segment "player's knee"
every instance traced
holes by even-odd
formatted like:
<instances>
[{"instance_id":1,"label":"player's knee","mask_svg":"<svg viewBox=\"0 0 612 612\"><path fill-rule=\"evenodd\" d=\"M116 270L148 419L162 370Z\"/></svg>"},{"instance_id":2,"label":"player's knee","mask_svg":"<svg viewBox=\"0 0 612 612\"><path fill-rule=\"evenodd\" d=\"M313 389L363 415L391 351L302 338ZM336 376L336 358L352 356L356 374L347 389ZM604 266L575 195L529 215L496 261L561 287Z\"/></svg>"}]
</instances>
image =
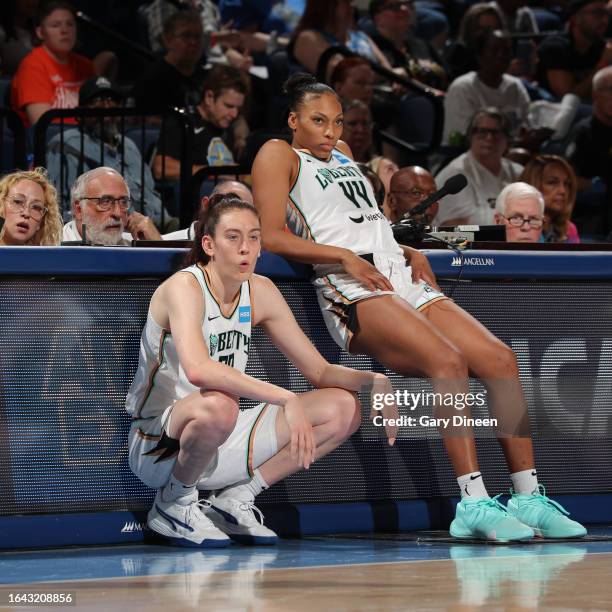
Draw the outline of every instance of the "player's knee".
<instances>
[{"instance_id":1,"label":"player's knee","mask_svg":"<svg viewBox=\"0 0 612 612\"><path fill-rule=\"evenodd\" d=\"M516 355L512 349L500 341L493 344L491 348L481 360L480 368L474 368L478 376L482 378L499 379L506 379L518 376L518 367Z\"/></svg>"},{"instance_id":2,"label":"player's knee","mask_svg":"<svg viewBox=\"0 0 612 612\"><path fill-rule=\"evenodd\" d=\"M496 360L497 366L503 378L507 378L510 376L518 376L518 365L516 355L512 349L503 343L500 342L499 346L496 352Z\"/></svg>"},{"instance_id":3,"label":"player's knee","mask_svg":"<svg viewBox=\"0 0 612 612\"><path fill-rule=\"evenodd\" d=\"M221 392L208 392L201 400L196 412L194 425L201 431L202 435L208 439L212 439L224 441L231 433L235 426L238 415L238 404L235 399Z\"/></svg>"},{"instance_id":4,"label":"player's knee","mask_svg":"<svg viewBox=\"0 0 612 612\"><path fill-rule=\"evenodd\" d=\"M345 390L338 390L336 401L334 422L335 426L334 435L340 442L348 438L359 428L361 420L361 408L359 400L356 394Z\"/></svg>"},{"instance_id":5,"label":"player's knee","mask_svg":"<svg viewBox=\"0 0 612 612\"><path fill-rule=\"evenodd\" d=\"M438 354L432 377L447 380L456 380L466 378L468 373L468 367L466 358L459 350L449 345L443 352Z\"/></svg>"}]
</instances>

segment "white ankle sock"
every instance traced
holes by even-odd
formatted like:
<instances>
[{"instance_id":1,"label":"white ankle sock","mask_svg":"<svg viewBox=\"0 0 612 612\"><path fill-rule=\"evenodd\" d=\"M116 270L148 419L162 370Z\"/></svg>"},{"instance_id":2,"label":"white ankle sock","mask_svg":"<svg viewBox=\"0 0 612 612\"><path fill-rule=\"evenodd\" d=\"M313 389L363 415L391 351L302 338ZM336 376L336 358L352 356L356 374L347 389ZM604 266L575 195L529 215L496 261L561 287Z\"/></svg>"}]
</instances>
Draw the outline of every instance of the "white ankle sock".
<instances>
[{"instance_id":1,"label":"white ankle sock","mask_svg":"<svg viewBox=\"0 0 612 612\"><path fill-rule=\"evenodd\" d=\"M515 493L530 495L538 488L537 472L535 468L529 469L517 472L511 474L512 485Z\"/></svg>"},{"instance_id":2,"label":"white ankle sock","mask_svg":"<svg viewBox=\"0 0 612 612\"><path fill-rule=\"evenodd\" d=\"M461 492L462 499L488 498L489 496L485 487L482 476L480 472L472 472L458 477L457 479Z\"/></svg>"},{"instance_id":3,"label":"white ankle sock","mask_svg":"<svg viewBox=\"0 0 612 612\"><path fill-rule=\"evenodd\" d=\"M171 475L167 484L162 488L161 497L162 501L166 502L170 502L174 501L185 504L192 503L190 498L196 489L196 483L189 485L182 482L173 475Z\"/></svg>"},{"instance_id":4,"label":"white ankle sock","mask_svg":"<svg viewBox=\"0 0 612 612\"><path fill-rule=\"evenodd\" d=\"M218 495L220 497L229 496L233 498L240 499L250 500L269 487L258 468L254 473L253 478L249 481L236 486L232 486L225 489Z\"/></svg>"}]
</instances>

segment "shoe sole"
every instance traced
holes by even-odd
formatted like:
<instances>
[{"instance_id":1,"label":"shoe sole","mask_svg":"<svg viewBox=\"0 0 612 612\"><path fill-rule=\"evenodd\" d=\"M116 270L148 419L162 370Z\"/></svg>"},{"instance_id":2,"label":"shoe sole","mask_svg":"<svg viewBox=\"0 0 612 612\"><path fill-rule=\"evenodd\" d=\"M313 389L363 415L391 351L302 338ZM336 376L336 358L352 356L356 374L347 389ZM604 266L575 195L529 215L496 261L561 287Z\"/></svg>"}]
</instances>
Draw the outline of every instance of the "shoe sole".
<instances>
[{"instance_id":1,"label":"shoe sole","mask_svg":"<svg viewBox=\"0 0 612 612\"><path fill-rule=\"evenodd\" d=\"M154 521L149 521L147 525L149 529L173 545L192 548L223 548L228 546L232 543L230 538L222 539L205 538L201 543L198 543L183 537L169 535L158 529L156 529Z\"/></svg>"},{"instance_id":2,"label":"shoe sole","mask_svg":"<svg viewBox=\"0 0 612 612\"><path fill-rule=\"evenodd\" d=\"M188 548L208 549L215 548L223 548L227 547L231 544L231 540L218 540L204 539L200 544L183 538L177 537L177 538L164 535L158 534L168 543L174 546L178 546Z\"/></svg>"},{"instance_id":3,"label":"shoe sole","mask_svg":"<svg viewBox=\"0 0 612 612\"><path fill-rule=\"evenodd\" d=\"M230 534L226 534L233 540L240 544L245 545L275 545L278 541L279 538L277 536L271 537L246 535L244 534Z\"/></svg>"},{"instance_id":4,"label":"shoe sole","mask_svg":"<svg viewBox=\"0 0 612 612\"><path fill-rule=\"evenodd\" d=\"M482 537L475 535L458 536L456 535L450 534L453 538L457 539L466 540L477 540L487 542L497 542L501 543L520 542L525 542L529 541L534 538L529 537L514 539L510 539L490 538Z\"/></svg>"},{"instance_id":5,"label":"shoe sole","mask_svg":"<svg viewBox=\"0 0 612 612\"><path fill-rule=\"evenodd\" d=\"M449 533L453 538L459 539L470 540L477 540L489 542L498 542L502 543L517 542L521 542L530 541L534 536L527 536L520 538L507 539L482 537L472 533L454 534L452 530L452 524Z\"/></svg>"},{"instance_id":6,"label":"shoe sole","mask_svg":"<svg viewBox=\"0 0 612 612\"><path fill-rule=\"evenodd\" d=\"M260 536L242 533L233 533L237 526L228 522L213 505L213 513L209 513L208 517L215 526L216 527L230 538L239 544L251 546L254 545L261 545L266 546L275 545L279 540L278 536Z\"/></svg>"},{"instance_id":7,"label":"shoe sole","mask_svg":"<svg viewBox=\"0 0 612 612\"><path fill-rule=\"evenodd\" d=\"M553 535L545 533L540 529L531 528L534 530L536 537L544 539L578 539L583 538L587 535L587 531L581 534L557 535Z\"/></svg>"}]
</instances>

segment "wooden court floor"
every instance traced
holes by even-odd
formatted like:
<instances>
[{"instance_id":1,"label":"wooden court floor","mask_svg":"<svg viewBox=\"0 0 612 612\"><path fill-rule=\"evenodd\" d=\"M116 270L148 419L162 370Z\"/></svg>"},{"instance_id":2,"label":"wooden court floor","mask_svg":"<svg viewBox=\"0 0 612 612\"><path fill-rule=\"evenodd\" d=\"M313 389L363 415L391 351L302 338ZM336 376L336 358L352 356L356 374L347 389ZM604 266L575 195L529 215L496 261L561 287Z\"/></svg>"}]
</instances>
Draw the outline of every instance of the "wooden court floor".
<instances>
[{"instance_id":1,"label":"wooden court floor","mask_svg":"<svg viewBox=\"0 0 612 612\"><path fill-rule=\"evenodd\" d=\"M410 542L370 543L320 539L315 541L282 541L278 547L254 550L235 548L225 551L190 551L157 546L119 547L90 550L85 549L0 555L0 592L4 603L9 592L74 592L77 605L58 609L154 611L199 610L293 611L322 612L328 610L529 610L537 608L559 610L583 609L612 610L612 542L543 544L514 546L468 545L423 546ZM19 582L20 571L27 574Z\"/></svg>"}]
</instances>

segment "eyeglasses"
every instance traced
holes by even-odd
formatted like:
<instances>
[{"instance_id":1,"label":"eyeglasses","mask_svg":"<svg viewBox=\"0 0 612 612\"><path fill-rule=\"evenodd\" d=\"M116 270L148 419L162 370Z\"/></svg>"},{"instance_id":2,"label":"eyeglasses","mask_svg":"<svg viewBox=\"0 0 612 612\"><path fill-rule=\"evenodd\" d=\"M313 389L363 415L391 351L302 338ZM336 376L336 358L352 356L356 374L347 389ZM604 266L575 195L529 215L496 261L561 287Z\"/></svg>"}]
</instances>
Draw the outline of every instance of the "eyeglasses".
<instances>
[{"instance_id":1,"label":"eyeglasses","mask_svg":"<svg viewBox=\"0 0 612 612\"><path fill-rule=\"evenodd\" d=\"M503 130L498 128L494 128L474 127L472 130L472 135L479 136L483 138L489 136L495 139L500 137L504 134Z\"/></svg>"},{"instance_id":2,"label":"eyeglasses","mask_svg":"<svg viewBox=\"0 0 612 612\"><path fill-rule=\"evenodd\" d=\"M18 195L14 195L12 196L7 196L5 200L8 208L12 212L23 213L27 207L30 216L35 220L41 220L48 211L48 208L38 201L32 201L28 203L25 197Z\"/></svg>"},{"instance_id":3,"label":"eyeglasses","mask_svg":"<svg viewBox=\"0 0 612 612\"><path fill-rule=\"evenodd\" d=\"M406 194L412 198L421 201L433 194L436 191L426 192L422 191L416 188L409 190L393 190L389 193L398 194Z\"/></svg>"},{"instance_id":4,"label":"eyeglasses","mask_svg":"<svg viewBox=\"0 0 612 612\"><path fill-rule=\"evenodd\" d=\"M519 214L515 214L509 217L501 216L505 218L511 226L519 228L523 226L526 222L531 228L537 229L541 228L543 224L543 218L539 217L524 217Z\"/></svg>"},{"instance_id":5,"label":"eyeglasses","mask_svg":"<svg viewBox=\"0 0 612 612\"><path fill-rule=\"evenodd\" d=\"M125 196L117 197L117 198L107 195L99 197L84 197L80 200L89 200L94 202L96 209L100 212L107 212L117 204L122 211L127 211L131 207L132 201L131 197Z\"/></svg>"}]
</instances>

